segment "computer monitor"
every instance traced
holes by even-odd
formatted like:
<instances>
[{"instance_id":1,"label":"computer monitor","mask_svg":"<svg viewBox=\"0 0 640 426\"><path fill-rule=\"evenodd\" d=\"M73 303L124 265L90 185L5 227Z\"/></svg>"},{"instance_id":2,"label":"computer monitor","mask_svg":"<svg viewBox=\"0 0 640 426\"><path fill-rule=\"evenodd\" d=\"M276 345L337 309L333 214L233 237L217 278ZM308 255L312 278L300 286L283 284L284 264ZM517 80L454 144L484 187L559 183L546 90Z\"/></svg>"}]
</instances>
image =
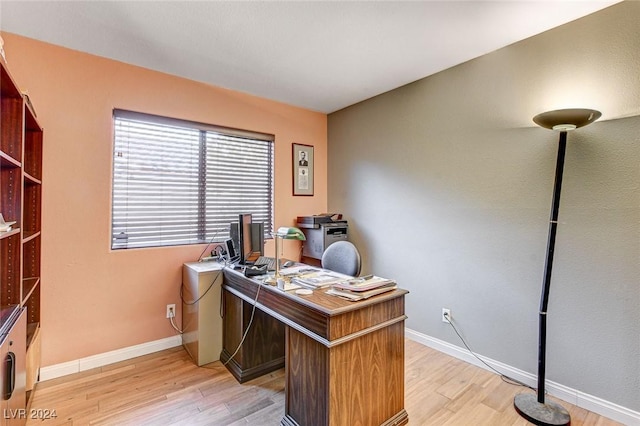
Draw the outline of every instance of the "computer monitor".
<instances>
[{"instance_id":1,"label":"computer monitor","mask_svg":"<svg viewBox=\"0 0 640 426\"><path fill-rule=\"evenodd\" d=\"M238 222L232 222L230 225L230 238L236 248L236 253L238 257L238 262L244 264L254 256L262 256L264 253L264 222L253 222L250 214L240 214Z\"/></svg>"},{"instance_id":2,"label":"computer monitor","mask_svg":"<svg viewBox=\"0 0 640 426\"><path fill-rule=\"evenodd\" d=\"M250 257L252 253L251 228L252 226L252 214L239 214L239 221L238 234L239 240L240 264L246 264Z\"/></svg>"},{"instance_id":3,"label":"computer monitor","mask_svg":"<svg viewBox=\"0 0 640 426\"><path fill-rule=\"evenodd\" d=\"M260 256L264 255L264 222L253 222L251 226L251 233L252 251L254 255L260 255Z\"/></svg>"}]
</instances>

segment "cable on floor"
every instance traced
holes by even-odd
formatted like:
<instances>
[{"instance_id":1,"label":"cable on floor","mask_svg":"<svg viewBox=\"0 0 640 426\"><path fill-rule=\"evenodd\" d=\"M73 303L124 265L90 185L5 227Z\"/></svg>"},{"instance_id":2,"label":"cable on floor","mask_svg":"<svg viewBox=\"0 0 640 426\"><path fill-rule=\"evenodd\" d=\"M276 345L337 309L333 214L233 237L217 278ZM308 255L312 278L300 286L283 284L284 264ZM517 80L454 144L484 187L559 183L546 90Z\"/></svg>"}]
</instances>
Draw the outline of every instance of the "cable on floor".
<instances>
[{"instance_id":1,"label":"cable on floor","mask_svg":"<svg viewBox=\"0 0 640 426\"><path fill-rule=\"evenodd\" d=\"M454 324L453 320L449 314L445 314L449 324L457 335L468 351L477 359L483 364L491 370L500 376L503 381L508 384L513 385L525 387L535 391L536 390L534 387L530 386L499 371L490 365L482 359L472 350L458 331Z\"/></svg>"}]
</instances>

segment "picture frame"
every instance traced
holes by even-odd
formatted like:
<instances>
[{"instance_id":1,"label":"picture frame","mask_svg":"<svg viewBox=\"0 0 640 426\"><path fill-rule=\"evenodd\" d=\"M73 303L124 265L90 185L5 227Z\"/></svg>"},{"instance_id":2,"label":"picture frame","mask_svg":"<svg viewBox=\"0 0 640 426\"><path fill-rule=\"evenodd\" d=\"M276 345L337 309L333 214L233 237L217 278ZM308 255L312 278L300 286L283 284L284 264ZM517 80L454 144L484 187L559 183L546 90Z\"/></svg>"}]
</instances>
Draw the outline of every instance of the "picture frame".
<instances>
[{"instance_id":1,"label":"picture frame","mask_svg":"<svg viewBox=\"0 0 640 426\"><path fill-rule=\"evenodd\" d=\"M314 146L308 145L293 143L292 145L293 181L293 196L314 196Z\"/></svg>"}]
</instances>

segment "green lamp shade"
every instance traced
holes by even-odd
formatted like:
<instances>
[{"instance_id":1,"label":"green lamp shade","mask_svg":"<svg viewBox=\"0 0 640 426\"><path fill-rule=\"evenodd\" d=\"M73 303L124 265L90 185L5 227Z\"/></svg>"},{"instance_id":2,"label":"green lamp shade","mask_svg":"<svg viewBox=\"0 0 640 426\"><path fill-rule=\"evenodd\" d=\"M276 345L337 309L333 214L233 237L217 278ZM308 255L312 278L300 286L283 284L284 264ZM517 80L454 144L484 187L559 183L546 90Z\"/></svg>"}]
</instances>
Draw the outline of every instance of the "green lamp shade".
<instances>
[{"instance_id":1,"label":"green lamp shade","mask_svg":"<svg viewBox=\"0 0 640 426\"><path fill-rule=\"evenodd\" d=\"M295 227L280 227L276 232L275 236L283 239L302 240L306 240L304 233L299 229Z\"/></svg>"}]
</instances>

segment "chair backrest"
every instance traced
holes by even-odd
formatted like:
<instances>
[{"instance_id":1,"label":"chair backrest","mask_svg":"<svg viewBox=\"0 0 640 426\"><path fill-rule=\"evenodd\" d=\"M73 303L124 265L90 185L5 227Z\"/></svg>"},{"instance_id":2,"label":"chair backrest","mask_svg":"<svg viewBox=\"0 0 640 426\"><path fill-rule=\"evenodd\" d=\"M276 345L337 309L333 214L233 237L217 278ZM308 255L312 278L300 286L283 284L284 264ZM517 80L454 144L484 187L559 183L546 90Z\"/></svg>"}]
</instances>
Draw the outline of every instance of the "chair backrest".
<instances>
[{"instance_id":1,"label":"chair backrest","mask_svg":"<svg viewBox=\"0 0 640 426\"><path fill-rule=\"evenodd\" d=\"M321 263L323 268L348 275L357 276L360 274L361 264L361 258L358 250L353 244L347 241L337 241L328 246L322 256Z\"/></svg>"}]
</instances>

